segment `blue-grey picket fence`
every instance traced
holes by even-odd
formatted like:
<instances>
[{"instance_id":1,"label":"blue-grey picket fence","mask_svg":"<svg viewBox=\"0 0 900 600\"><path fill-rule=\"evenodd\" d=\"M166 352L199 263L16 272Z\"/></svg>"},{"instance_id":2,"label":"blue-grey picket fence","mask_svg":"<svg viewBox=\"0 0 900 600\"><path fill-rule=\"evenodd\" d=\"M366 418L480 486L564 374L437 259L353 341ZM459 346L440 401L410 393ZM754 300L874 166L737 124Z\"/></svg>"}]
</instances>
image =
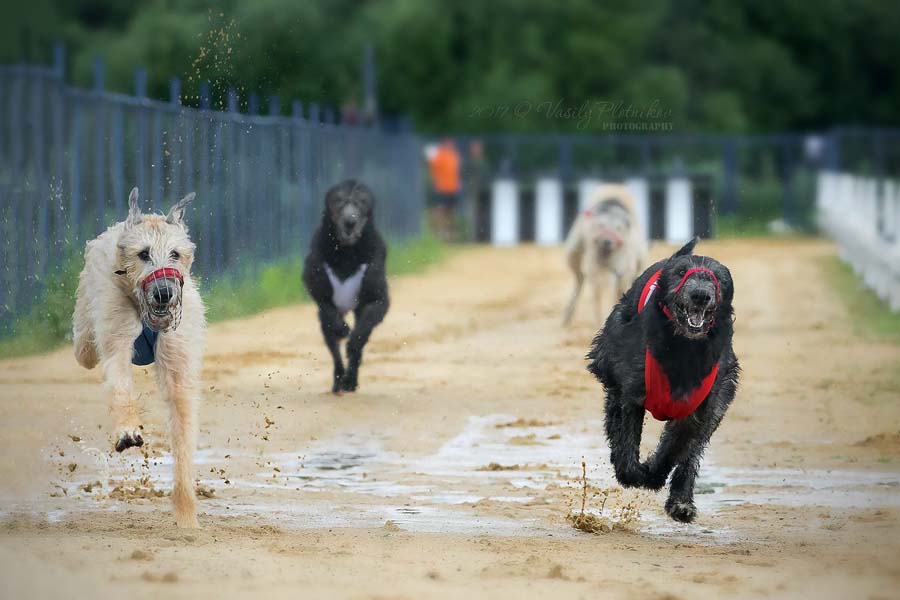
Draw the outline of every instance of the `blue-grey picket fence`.
<instances>
[{"instance_id":1,"label":"blue-grey picket fence","mask_svg":"<svg viewBox=\"0 0 900 600\"><path fill-rule=\"evenodd\" d=\"M419 138L408 129L320 122L318 106L310 105L306 119L299 101L292 104L292 116L281 116L279 100L271 98L269 116L239 113L236 93L229 94L227 111L211 110L207 85L201 92L200 109L180 105L178 81L173 81L171 102L146 99L146 73L139 70L135 78L136 96L103 91L102 63L96 63L94 89L80 89L67 85L61 69L30 65L0 66L0 336L12 332L15 324L43 296L49 275L83 251L84 242L125 217L128 190L138 185L144 210L162 212L188 191L198 193L187 217L197 252L196 268L208 282L236 268L261 264L269 260L303 254L320 216L324 190L346 177L356 177L372 187L378 199L378 222L385 235L395 240L419 235L424 201L424 182Z\"/></svg>"}]
</instances>

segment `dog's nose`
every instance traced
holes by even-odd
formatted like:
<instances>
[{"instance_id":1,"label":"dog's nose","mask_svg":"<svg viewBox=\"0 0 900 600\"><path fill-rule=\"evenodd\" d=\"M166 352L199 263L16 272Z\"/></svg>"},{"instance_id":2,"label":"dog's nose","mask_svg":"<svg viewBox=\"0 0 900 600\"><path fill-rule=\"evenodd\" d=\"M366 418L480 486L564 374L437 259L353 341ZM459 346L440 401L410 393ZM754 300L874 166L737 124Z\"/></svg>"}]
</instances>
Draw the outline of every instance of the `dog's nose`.
<instances>
[{"instance_id":1,"label":"dog's nose","mask_svg":"<svg viewBox=\"0 0 900 600\"><path fill-rule=\"evenodd\" d=\"M712 296L708 290L704 288L696 288L690 291L689 297L691 301L695 306L704 307L708 306L712 300Z\"/></svg>"},{"instance_id":2,"label":"dog's nose","mask_svg":"<svg viewBox=\"0 0 900 600\"><path fill-rule=\"evenodd\" d=\"M602 248L606 251L610 251L611 250L613 246L613 242L609 239L605 239L602 244Z\"/></svg>"},{"instance_id":3,"label":"dog's nose","mask_svg":"<svg viewBox=\"0 0 900 600\"><path fill-rule=\"evenodd\" d=\"M154 288L153 293L153 297L157 304L165 304L169 303L172 298L172 293L168 286L159 286Z\"/></svg>"}]
</instances>

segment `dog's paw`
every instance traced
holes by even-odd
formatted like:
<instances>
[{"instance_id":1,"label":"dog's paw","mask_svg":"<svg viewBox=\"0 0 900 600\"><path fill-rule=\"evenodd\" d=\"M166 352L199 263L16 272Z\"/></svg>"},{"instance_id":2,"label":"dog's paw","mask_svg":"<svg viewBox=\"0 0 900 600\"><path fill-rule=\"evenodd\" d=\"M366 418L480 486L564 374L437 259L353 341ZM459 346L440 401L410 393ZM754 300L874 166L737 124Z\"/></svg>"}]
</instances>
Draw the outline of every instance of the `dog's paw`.
<instances>
[{"instance_id":1,"label":"dog's paw","mask_svg":"<svg viewBox=\"0 0 900 600\"><path fill-rule=\"evenodd\" d=\"M646 487L648 473L645 465L638 465L632 468L626 469L615 468L615 474L616 478L620 485L626 488L639 487Z\"/></svg>"},{"instance_id":2,"label":"dog's paw","mask_svg":"<svg viewBox=\"0 0 900 600\"><path fill-rule=\"evenodd\" d=\"M666 502L665 509L667 514L674 520L685 523L690 523L697 517L697 510L695 506L692 502L688 502L670 499Z\"/></svg>"},{"instance_id":3,"label":"dog's paw","mask_svg":"<svg viewBox=\"0 0 900 600\"><path fill-rule=\"evenodd\" d=\"M659 491L665 486L667 479L667 475L655 472L651 469L648 470L643 487L652 491Z\"/></svg>"},{"instance_id":4,"label":"dog's paw","mask_svg":"<svg viewBox=\"0 0 900 600\"><path fill-rule=\"evenodd\" d=\"M131 447L141 447L144 442L141 434L139 430L134 430L130 431L124 431L120 432L119 437L115 445L116 452L122 452Z\"/></svg>"},{"instance_id":5,"label":"dog's paw","mask_svg":"<svg viewBox=\"0 0 900 600\"><path fill-rule=\"evenodd\" d=\"M344 375L344 376L341 382L341 390L348 392L356 392L358 385L358 381L356 375L351 375L348 373Z\"/></svg>"}]
</instances>

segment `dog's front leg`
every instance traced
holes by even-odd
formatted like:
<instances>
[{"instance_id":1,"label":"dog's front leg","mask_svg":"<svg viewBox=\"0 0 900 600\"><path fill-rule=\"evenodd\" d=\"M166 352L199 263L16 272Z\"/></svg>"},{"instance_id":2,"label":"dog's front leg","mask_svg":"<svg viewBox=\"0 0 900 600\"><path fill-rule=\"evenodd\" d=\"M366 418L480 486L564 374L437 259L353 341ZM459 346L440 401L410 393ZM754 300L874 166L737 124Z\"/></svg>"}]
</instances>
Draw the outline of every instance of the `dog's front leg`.
<instances>
[{"instance_id":1,"label":"dog's front leg","mask_svg":"<svg viewBox=\"0 0 900 600\"><path fill-rule=\"evenodd\" d=\"M384 318L388 309L387 299L367 304L356 311L356 321L347 343L347 353L348 365L342 381L342 388L346 391L355 391L358 385L358 373L362 358L363 349L373 330Z\"/></svg>"},{"instance_id":2,"label":"dog's front leg","mask_svg":"<svg viewBox=\"0 0 900 600\"><path fill-rule=\"evenodd\" d=\"M625 487L639 487L644 485L646 480L646 467L640 463L640 444L644 415L643 406L635 403L627 392L623 392L617 389L609 389L607 393L606 406L606 430L610 448L610 456L618 482Z\"/></svg>"},{"instance_id":3,"label":"dog's front leg","mask_svg":"<svg viewBox=\"0 0 900 600\"><path fill-rule=\"evenodd\" d=\"M115 451L120 452L134 446L143 446L142 429L140 422L140 411L134 396L132 370L133 337L127 336L114 336L100 341L102 351L101 362L106 387L111 391L111 412L112 410L116 438Z\"/></svg>"},{"instance_id":4,"label":"dog's front leg","mask_svg":"<svg viewBox=\"0 0 900 600\"><path fill-rule=\"evenodd\" d=\"M578 298L582 289L584 279L584 275L580 270L573 270L573 274L575 279L571 295L563 316L563 325L568 325L571 321L577 305Z\"/></svg>"},{"instance_id":5,"label":"dog's front leg","mask_svg":"<svg viewBox=\"0 0 900 600\"><path fill-rule=\"evenodd\" d=\"M615 275L606 269L598 267L598 270L588 276L593 285L593 301L596 321L598 327L603 327L606 319L611 311L607 302L607 297L615 292Z\"/></svg>"},{"instance_id":6,"label":"dog's front leg","mask_svg":"<svg viewBox=\"0 0 900 600\"><path fill-rule=\"evenodd\" d=\"M196 514L196 501L194 479L193 453L196 446L196 384L193 377L187 372L188 367L186 358L175 348L170 347L165 360L159 360L157 366L158 379L161 391L169 406L170 412L169 428L174 466L172 500L177 527L188 528L195 528L199 526Z\"/></svg>"},{"instance_id":7,"label":"dog's front leg","mask_svg":"<svg viewBox=\"0 0 900 600\"><path fill-rule=\"evenodd\" d=\"M692 522L696 516L697 511L694 501L694 488L703 454L713 434L719 426L736 391L737 368L733 366L724 373L720 372L720 382L700 408L689 419L694 419L697 424L694 434L687 445L687 452L677 464L672 476L669 495L664 508L671 518L684 522Z\"/></svg>"},{"instance_id":8,"label":"dog's front leg","mask_svg":"<svg viewBox=\"0 0 900 600\"><path fill-rule=\"evenodd\" d=\"M335 306L323 305L319 307L319 315L320 325L324 340L333 360L333 383L332 392L336 394L343 390L341 384L345 371L343 361L340 351L339 340L349 335L349 328Z\"/></svg>"}]
</instances>

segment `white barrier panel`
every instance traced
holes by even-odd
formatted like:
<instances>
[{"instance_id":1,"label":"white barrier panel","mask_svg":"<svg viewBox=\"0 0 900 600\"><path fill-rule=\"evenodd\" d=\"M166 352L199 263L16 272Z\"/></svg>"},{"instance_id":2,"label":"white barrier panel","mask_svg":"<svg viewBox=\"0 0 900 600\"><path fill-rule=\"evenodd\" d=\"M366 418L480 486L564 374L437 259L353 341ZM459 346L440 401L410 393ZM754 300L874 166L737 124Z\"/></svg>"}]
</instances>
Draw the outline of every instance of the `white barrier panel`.
<instances>
[{"instance_id":1,"label":"white barrier panel","mask_svg":"<svg viewBox=\"0 0 900 600\"><path fill-rule=\"evenodd\" d=\"M536 187L535 212L535 242L540 245L555 245L560 243L562 238L563 204L563 191L561 182L556 179L545 178L538 180Z\"/></svg>"},{"instance_id":2,"label":"white barrier panel","mask_svg":"<svg viewBox=\"0 0 900 600\"><path fill-rule=\"evenodd\" d=\"M892 310L900 311L900 239L897 235L900 230L900 184L896 181L859 177L843 173L822 173L818 179L817 201L819 222L822 227L839 245L840 255L875 293L889 304Z\"/></svg>"},{"instance_id":3,"label":"white barrier panel","mask_svg":"<svg viewBox=\"0 0 900 600\"><path fill-rule=\"evenodd\" d=\"M579 213L589 207L588 206L598 186L602 184L602 181L595 179L583 179L578 182L578 191Z\"/></svg>"},{"instance_id":4,"label":"white barrier panel","mask_svg":"<svg viewBox=\"0 0 900 600\"><path fill-rule=\"evenodd\" d=\"M632 178L625 181L625 185L631 192L634 195L636 204L635 211L639 221L639 226L646 240L649 235L650 210L649 201L649 186L647 180L642 178Z\"/></svg>"},{"instance_id":5,"label":"white barrier panel","mask_svg":"<svg viewBox=\"0 0 900 600\"><path fill-rule=\"evenodd\" d=\"M681 244L690 240L693 236L693 214L691 182L686 178L674 178L667 181L665 204L665 238L668 243Z\"/></svg>"},{"instance_id":6,"label":"white barrier panel","mask_svg":"<svg viewBox=\"0 0 900 600\"><path fill-rule=\"evenodd\" d=\"M500 246L515 245L519 240L519 199L518 186L514 180L503 179L494 181L492 189L491 220L491 241L493 245Z\"/></svg>"}]
</instances>

